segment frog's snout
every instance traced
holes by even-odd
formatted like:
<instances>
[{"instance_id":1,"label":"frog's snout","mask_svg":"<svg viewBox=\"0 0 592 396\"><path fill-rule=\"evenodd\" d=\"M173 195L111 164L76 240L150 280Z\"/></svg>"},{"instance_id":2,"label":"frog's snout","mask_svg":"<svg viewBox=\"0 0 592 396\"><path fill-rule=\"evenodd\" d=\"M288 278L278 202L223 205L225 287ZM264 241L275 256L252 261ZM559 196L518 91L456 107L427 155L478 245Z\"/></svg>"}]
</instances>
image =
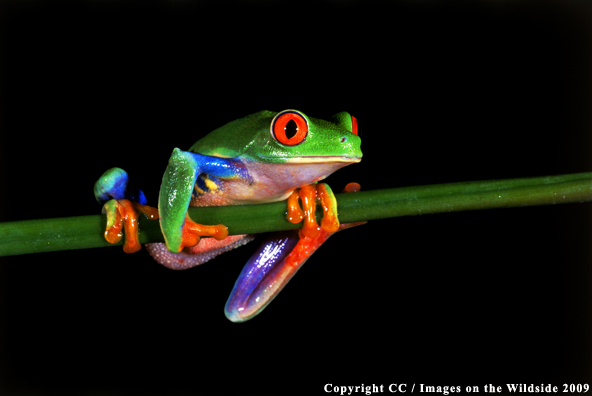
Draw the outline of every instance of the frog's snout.
<instances>
[{"instance_id":1,"label":"frog's snout","mask_svg":"<svg viewBox=\"0 0 592 396\"><path fill-rule=\"evenodd\" d=\"M357 135L350 133L345 133L336 137L339 144L341 148L342 152L347 153L347 156L350 157L361 158L362 156L361 149L360 151L361 139Z\"/></svg>"},{"instance_id":2,"label":"frog's snout","mask_svg":"<svg viewBox=\"0 0 592 396\"><path fill-rule=\"evenodd\" d=\"M345 144L349 143L352 144L356 144L356 142L360 142L361 140L359 137L359 136L348 133L343 135L338 138L340 143Z\"/></svg>"}]
</instances>

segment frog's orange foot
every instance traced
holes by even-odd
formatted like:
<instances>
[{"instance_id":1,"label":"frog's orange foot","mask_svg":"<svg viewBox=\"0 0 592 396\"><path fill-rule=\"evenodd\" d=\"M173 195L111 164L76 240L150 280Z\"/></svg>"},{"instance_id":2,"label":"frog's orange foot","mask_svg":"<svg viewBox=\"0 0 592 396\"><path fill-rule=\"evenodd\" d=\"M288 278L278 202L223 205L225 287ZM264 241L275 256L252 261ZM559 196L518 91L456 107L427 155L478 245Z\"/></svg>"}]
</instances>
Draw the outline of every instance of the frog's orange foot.
<instances>
[{"instance_id":1,"label":"frog's orange foot","mask_svg":"<svg viewBox=\"0 0 592 396\"><path fill-rule=\"evenodd\" d=\"M342 192L346 193L353 192L359 192L361 189L361 187L359 183L351 182L346 185L342 191Z\"/></svg>"},{"instance_id":2,"label":"frog's orange foot","mask_svg":"<svg viewBox=\"0 0 592 396\"><path fill-rule=\"evenodd\" d=\"M214 238L217 240L224 240L228 235L228 231L227 227L221 224L217 225L203 225L196 223L186 214L185 221L182 228L181 243L181 250L186 247L192 247L198 244L201 237L205 236Z\"/></svg>"},{"instance_id":3,"label":"frog's orange foot","mask_svg":"<svg viewBox=\"0 0 592 396\"><path fill-rule=\"evenodd\" d=\"M318 224L315 216L316 212L317 198L320 198L319 191L319 187L323 184L314 184L305 186L294 191L288 199L288 212L287 217L290 222L294 223L298 223L304 220L304 224L299 235L302 237L314 238L318 236L322 228ZM302 209L298 200L299 198L302 202Z\"/></svg>"},{"instance_id":4,"label":"frog's orange foot","mask_svg":"<svg viewBox=\"0 0 592 396\"><path fill-rule=\"evenodd\" d=\"M123 236L125 229L125 240L123 248L124 252L131 253L138 251L141 247L138 236L138 223L139 213L143 213L150 219L158 219L158 209L125 199L111 199L103 205L102 213L107 215L107 222L105 234L105 239L110 243L118 243Z\"/></svg>"},{"instance_id":5,"label":"frog's orange foot","mask_svg":"<svg viewBox=\"0 0 592 396\"><path fill-rule=\"evenodd\" d=\"M317 238L322 230L326 232L333 233L341 229L348 228L355 225L354 224L342 228L337 216L337 203L334 195L330 187L324 183L319 183L305 186L294 191L288 199L288 208L287 217L290 222L298 223L304 219L304 224L301 230L300 237ZM324 212L320 227L316 220L315 216L317 201L321 204ZM344 192L354 192L360 190L360 185L356 183L350 183L345 187ZM302 202L302 208L300 207L298 197Z\"/></svg>"}]
</instances>

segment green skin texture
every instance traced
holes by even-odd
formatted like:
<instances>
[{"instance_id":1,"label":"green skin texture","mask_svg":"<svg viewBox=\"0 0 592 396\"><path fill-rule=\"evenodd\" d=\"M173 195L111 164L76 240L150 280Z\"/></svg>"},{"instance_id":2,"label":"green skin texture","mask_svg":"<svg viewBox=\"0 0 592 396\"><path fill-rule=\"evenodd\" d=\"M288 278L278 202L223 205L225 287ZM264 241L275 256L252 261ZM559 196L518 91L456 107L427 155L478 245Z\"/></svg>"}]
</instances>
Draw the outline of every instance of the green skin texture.
<instances>
[{"instance_id":1,"label":"green skin texture","mask_svg":"<svg viewBox=\"0 0 592 396\"><path fill-rule=\"evenodd\" d=\"M225 158L247 157L263 163L282 163L287 159L301 157L305 163L307 157L322 156L334 156L361 157L360 138L352 134L351 118L348 113L342 112L335 116L333 122L308 117L300 112L308 121L309 130L305 141L295 146L286 146L277 141L271 136L270 129L271 122L278 112L262 111L231 122L215 130L194 144L189 151L206 155ZM348 142L344 143L340 142L342 136L348 137Z\"/></svg>"},{"instance_id":2,"label":"green skin texture","mask_svg":"<svg viewBox=\"0 0 592 396\"><path fill-rule=\"evenodd\" d=\"M272 122L278 112L262 111L229 123L215 130L194 144L188 151L202 155L196 161L190 153L175 149L171 157L163 178L159 199L159 210L161 218L161 225L168 251L179 252L181 248L180 235L195 183L195 178L201 174L210 174L223 180L237 180L244 183L239 190L244 193L248 188L248 199L242 201L236 197L228 197L228 204L235 204L267 202L285 199L295 188L321 180L337 169L344 166L361 160L360 138L352 133L352 118L347 112L338 113L328 121L308 117L301 112L297 112L308 122L308 132L304 141L294 146L287 146L276 140L271 131ZM216 173L215 165L221 162L237 164L244 170L229 176ZM266 193L257 194L257 187Z\"/></svg>"}]
</instances>

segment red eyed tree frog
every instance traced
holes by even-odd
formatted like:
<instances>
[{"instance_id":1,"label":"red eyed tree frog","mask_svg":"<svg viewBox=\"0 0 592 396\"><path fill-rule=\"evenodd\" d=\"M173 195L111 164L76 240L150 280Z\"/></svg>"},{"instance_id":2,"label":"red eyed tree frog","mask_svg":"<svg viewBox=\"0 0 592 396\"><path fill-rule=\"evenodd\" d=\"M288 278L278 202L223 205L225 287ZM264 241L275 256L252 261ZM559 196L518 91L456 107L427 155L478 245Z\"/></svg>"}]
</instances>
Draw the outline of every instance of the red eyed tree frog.
<instances>
[{"instance_id":1,"label":"red eyed tree frog","mask_svg":"<svg viewBox=\"0 0 592 396\"><path fill-rule=\"evenodd\" d=\"M281 112L262 111L229 123L215 130L197 142L187 151L174 148L163 178L159 194L158 209L149 207L142 191L129 185L127 173L119 168L113 168L104 173L95 184L95 197L103 205L103 213L107 214L106 239L113 244L121 239L123 223L126 236L124 250L129 253L139 250L136 225L139 211L153 218L160 218L160 225L166 242L146 244L146 248L158 262L171 269L187 269L203 263L222 253L251 241L254 235L229 235L224 225L206 226L194 222L186 213L189 206L215 206L252 204L288 200L288 219L295 223L305 220L301 231L287 231L270 234L247 263L236 282L225 308L225 314L231 321L240 322L250 319L262 311L320 245L336 231L358 224L338 224L335 198L328 185L318 182L338 169L361 160L360 140L357 119L344 112L338 113L329 121L312 118L297 110L286 110ZM316 201L323 205L324 215L319 228L314 217ZM304 209L300 209L299 198Z\"/></svg>"}]
</instances>

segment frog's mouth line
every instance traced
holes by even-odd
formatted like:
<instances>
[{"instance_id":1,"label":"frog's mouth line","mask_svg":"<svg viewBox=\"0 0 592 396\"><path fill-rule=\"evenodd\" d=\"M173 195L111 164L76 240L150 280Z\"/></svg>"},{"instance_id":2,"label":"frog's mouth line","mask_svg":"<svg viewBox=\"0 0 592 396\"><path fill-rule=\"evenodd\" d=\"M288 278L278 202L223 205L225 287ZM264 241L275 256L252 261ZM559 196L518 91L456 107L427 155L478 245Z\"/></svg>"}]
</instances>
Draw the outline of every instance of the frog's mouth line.
<instances>
[{"instance_id":1,"label":"frog's mouth line","mask_svg":"<svg viewBox=\"0 0 592 396\"><path fill-rule=\"evenodd\" d=\"M287 163L332 163L337 162L356 163L361 161L361 157L332 156L304 156L302 157L267 157L270 158L274 158L279 160L283 160Z\"/></svg>"}]
</instances>

